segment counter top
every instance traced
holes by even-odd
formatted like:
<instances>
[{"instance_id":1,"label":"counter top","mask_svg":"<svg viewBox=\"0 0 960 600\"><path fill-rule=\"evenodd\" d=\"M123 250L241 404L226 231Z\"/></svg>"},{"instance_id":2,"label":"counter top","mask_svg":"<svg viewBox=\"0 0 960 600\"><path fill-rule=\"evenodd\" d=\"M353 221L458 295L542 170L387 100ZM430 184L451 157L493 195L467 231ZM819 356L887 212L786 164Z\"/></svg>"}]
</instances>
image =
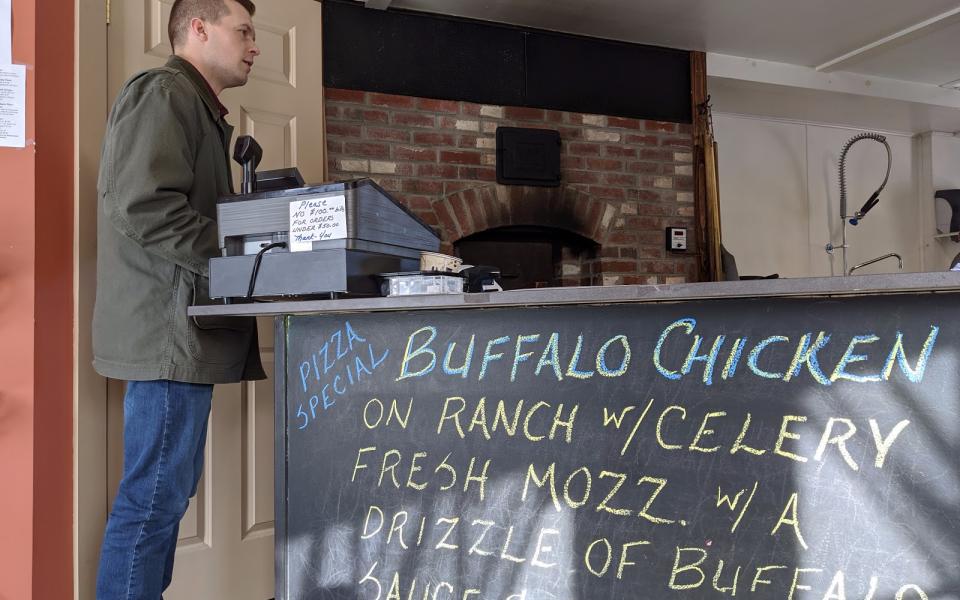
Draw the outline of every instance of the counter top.
<instances>
[{"instance_id":1,"label":"counter top","mask_svg":"<svg viewBox=\"0 0 960 600\"><path fill-rule=\"evenodd\" d=\"M733 281L664 285L630 285L546 288L484 293L354 298L347 299L279 301L221 305L194 306L187 309L190 316L271 316L283 314L336 313L506 307L511 306L530 306L648 302L668 302L704 299L801 296L806 297L829 297L905 293L930 293L960 291L960 271L919 273Z\"/></svg>"}]
</instances>

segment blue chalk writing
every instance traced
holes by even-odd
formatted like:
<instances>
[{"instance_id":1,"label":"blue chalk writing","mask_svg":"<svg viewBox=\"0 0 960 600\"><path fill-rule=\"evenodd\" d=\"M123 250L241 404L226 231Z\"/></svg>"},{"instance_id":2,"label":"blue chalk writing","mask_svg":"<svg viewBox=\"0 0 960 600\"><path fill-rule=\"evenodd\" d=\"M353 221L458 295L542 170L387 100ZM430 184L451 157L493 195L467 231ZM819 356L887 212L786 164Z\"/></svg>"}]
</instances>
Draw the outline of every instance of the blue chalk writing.
<instances>
[{"instance_id":1,"label":"blue chalk writing","mask_svg":"<svg viewBox=\"0 0 960 600\"><path fill-rule=\"evenodd\" d=\"M760 353L768 346L774 343L783 342L789 342L789 338L782 336L772 336L764 339L756 345L750 353L748 359L748 366L753 373L761 377L771 379L780 379L784 377L784 373L772 373L759 368L758 363Z\"/></svg>"},{"instance_id":2,"label":"blue chalk writing","mask_svg":"<svg viewBox=\"0 0 960 600\"><path fill-rule=\"evenodd\" d=\"M296 410L297 429L304 429L324 412L335 406L337 397L346 395L351 387L372 376L374 372L386 359L389 354L389 348L379 352L346 321L342 327L331 334L309 358L300 362L298 369L303 393L310 398L304 403L298 403Z\"/></svg>"},{"instance_id":3,"label":"blue chalk writing","mask_svg":"<svg viewBox=\"0 0 960 600\"><path fill-rule=\"evenodd\" d=\"M910 364L904 344L904 334L898 331L888 352L883 348L886 359L880 372L852 373L849 368L857 362L863 371L872 355L858 352L877 348L885 340L873 332L850 336L845 350L828 377L821 367L818 355L831 341L831 335L823 331L816 333L808 332L793 340L783 335L768 336L755 343L746 355L749 371L755 376L766 379L780 379L787 383L798 377L805 366L813 380L823 386L829 386L841 380L857 383L877 383L889 380L896 365L912 383L920 383L934 348L939 332L939 326L932 325L914 364ZM726 358L720 377L724 380L733 379L748 342L748 337L737 337L729 351L723 348L728 337L724 334L715 335L710 352L704 353L700 351L706 338L695 332L698 321L690 316L670 323L662 330L652 356L654 367L664 378L678 380L691 373L693 363L704 363L703 384L712 385L714 369L722 353ZM683 344L685 338L689 346L685 359L679 369L673 369L664 364L664 358L676 354L663 351L668 338L671 344ZM761 354L770 357L763 362L783 365L783 371L760 368ZM783 344L787 344L788 352L789 362L784 360ZM780 343L780 349L774 350L770 347ZM878 353L873 352L874 361Z\"/></svg>"},{"instance_id":4,"label":"blue chalk writing","mask_svg":"<svg viewBox=\"0 0 960 600\"><path fill-rule=\"evenodd\" d=\"M681 371L675 371L668 369L662 364L660 356L664 342L673 330L682 326L686 331L687 335L691 334L696 326L696 320L692 318L684 318L676 321L667 326L662 332L654 349L653 361L656 368L663 376L669 379L674 380L680 379L682 375Z\"/></svg>"}]
</instances>

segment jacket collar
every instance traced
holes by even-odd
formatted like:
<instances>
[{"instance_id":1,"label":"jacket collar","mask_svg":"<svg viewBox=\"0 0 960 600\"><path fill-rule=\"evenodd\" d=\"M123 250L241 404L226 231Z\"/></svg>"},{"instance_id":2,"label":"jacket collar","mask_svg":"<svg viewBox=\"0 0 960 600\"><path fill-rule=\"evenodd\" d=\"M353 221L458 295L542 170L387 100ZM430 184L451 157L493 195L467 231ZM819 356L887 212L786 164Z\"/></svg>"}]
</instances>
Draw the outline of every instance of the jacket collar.
<instances>
[{"instance_id":1,"label":"jacket collar","mask_svg":"<svg viewBox=\"0 0 960 600\"><path fill-rule=\"evenodd\" d=\"M197 69L194 65L187 60L177 55L171 55L167 61L166 66L181 72L188 78L194 86L213 117L217 121L223 121L223 117L227 114L227 110L214 93L209 83Z\"/></svg>"}]
</instances>

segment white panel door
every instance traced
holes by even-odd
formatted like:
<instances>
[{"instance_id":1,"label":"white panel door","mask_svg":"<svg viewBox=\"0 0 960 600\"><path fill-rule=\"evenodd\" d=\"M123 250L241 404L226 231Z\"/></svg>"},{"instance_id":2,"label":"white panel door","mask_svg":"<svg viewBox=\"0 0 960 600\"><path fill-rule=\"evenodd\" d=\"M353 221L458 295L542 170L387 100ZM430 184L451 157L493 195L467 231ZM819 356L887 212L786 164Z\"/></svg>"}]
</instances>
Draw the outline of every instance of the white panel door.
<instances>
[{"instance_id":1,"label":"white panel door","mask_svg":"<svg viewBox=\"0 0 960 600\"><path fill-rule=\"evenodd\" d=\"M273 501L273 327L269 318L259 322L262 359L270 378L262 382L216 386L209 428L204 475L198 493L182 523L172 585L164 596L168 600L264 600L274 595ZM307 182L318 182L324 179L325 153L322 76L321 4L313 0L259 1L254 19L261 54L245 87L225 91L220 98L230 111L228 119L235 127L235 135L252 134L263 148L262 170L296 165ZM124 81L135 72L163 64L170 52L166 36L167 20L173 0L126 0L113 3L108 38L109 97L112 101ZM122 460L122 386L112 385L109 400L108 495L112 502L119 479ZM239 169L234 165L235 182L239 190Z\"/></svg>"}]
</instances>

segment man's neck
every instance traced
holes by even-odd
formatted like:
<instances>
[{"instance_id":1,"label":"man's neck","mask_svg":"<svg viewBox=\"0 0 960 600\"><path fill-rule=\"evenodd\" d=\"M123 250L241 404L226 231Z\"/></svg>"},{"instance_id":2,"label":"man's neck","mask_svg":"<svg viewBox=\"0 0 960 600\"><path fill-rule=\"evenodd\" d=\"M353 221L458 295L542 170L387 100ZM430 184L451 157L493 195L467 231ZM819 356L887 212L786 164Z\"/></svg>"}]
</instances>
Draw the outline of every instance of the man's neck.
<instances>
[{"instance_id":1,"label":"man's neck","mask_svg":"<svg viewBox=\"0 0 960 600\"><path fill-rule=\"evenodd\" d=\"M202 66L202 61L197 60L188 53L182 50L176 51L173 53L180 58L189 62L201 75L207 83L209 87L217 98L223 90L223 87L212 78L210 73Z\"/></svg>"},{"instance_id":2,"label":"man's neck","mask_svg":"<svg viewBox=\"0 0 960 600\"><path fill-rule=\"evenodd\" d=\"M200 78L212 97L221 118L224 118L229 112L229 111L218 98L219 93L213 86L210 78L197 67L197 62L191 61L185 54L175 54L174 56L180 60L188 63L200 76Z\"/></svg>"}]
</instances>

